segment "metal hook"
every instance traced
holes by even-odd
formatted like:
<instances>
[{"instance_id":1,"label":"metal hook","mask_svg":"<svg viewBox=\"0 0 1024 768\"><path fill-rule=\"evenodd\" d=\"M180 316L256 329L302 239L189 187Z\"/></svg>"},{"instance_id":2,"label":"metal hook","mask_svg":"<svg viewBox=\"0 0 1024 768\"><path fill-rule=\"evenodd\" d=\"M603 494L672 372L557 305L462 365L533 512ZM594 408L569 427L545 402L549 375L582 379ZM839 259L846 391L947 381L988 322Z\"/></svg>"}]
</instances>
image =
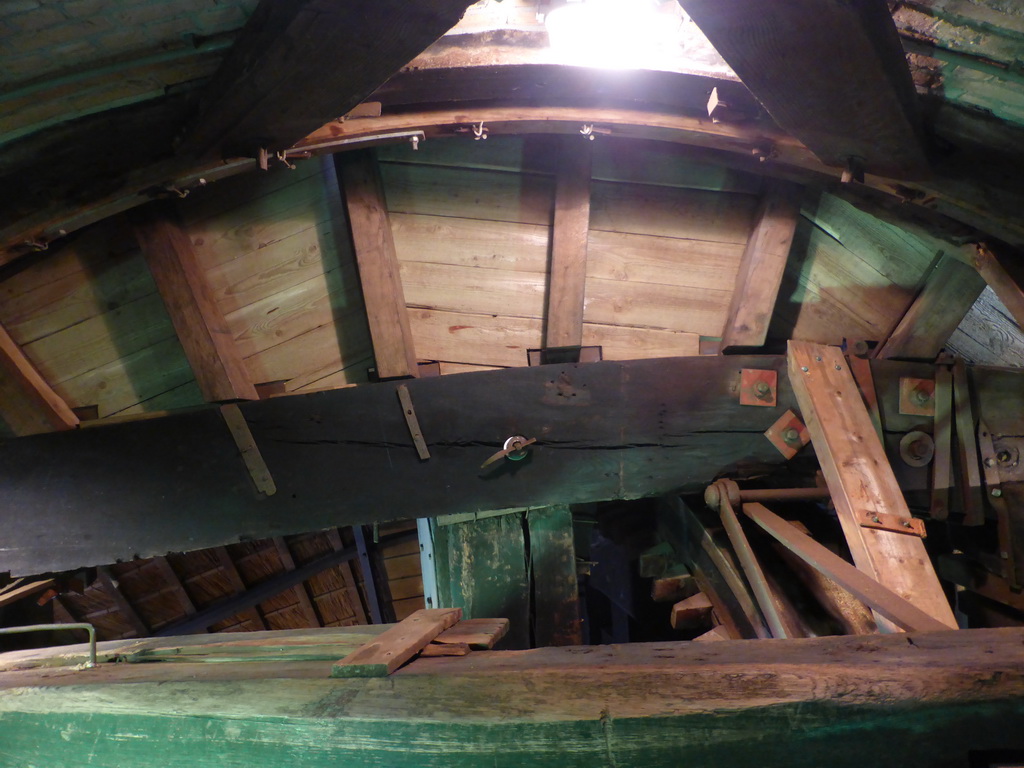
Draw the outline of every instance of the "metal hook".
<instances>
[{"instance_id":1,"label":"metal hook","mask_svg":"<svg viewBox=\"0 0 1024 768\"><path fill-rule=\"evenodd\" d=\"M580 133L591 141L595 141L595 136L593 132L594 128L593 124L583 124Z\"/></svg>"},{"instance_id":2,"label":"metal hook","mask_svg":"<svg viewBox=\"0 0 1024 768\"><path fill-rule=\"evenodd\" d=\"M41 240L28 240L24 241L23 245L36 252L40 252L48 250L49 244L47 241Z\"/></svg>"},{"instance_id":3,"label":"metal hook","mask_svg":"<svg viewBox=\"0 0 1024 768\"><path fill-rule=\"evenodd\" d=\"M488 130L484 125L485 122L481 121L478 126L474 124L472 127L474 135L474 140L485 140L489 137L487 136Z\"/></svg>"},{"instance_id":4,"label":"metal hook","mask_svg":"<svg viewBox=\"0 0 1024 768\"><path fill-rule=\"evenodd\" d=\"M409 137L410 142L412 150L418 150L419 140L419 135L414 135Z\"/></svg>"},{"instance_id":5,"label":"metal hook","mask_svg":"<svg viewBox=\"0 0 1024 768\"><path fill-rule=\"evenodd\" d=\"M278 151L276 154L276 158L288 168L293 171L296 167L295 163L290 163L287 158L286 151Z\"/></svg>"}]
</instances>

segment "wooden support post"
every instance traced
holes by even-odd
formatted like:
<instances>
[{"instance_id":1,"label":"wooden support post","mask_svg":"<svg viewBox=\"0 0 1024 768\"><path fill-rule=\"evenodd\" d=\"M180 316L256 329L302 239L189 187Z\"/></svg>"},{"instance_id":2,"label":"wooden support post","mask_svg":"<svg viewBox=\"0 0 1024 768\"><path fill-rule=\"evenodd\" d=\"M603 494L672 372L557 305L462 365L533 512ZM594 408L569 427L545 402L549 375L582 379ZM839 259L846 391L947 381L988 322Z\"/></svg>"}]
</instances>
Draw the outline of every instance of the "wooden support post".
<instances>
[{"instance_id":1,"label":"wooden support post","mask_svg":"<svg viewBox=\"0 0 1024 768\"><path fill-rule=\"evenodd\" d=\"M529 510L526 514L529 533L529 546L533 587L533 627L534 645L538 647L549 646L581 645L583 641L579 607L578 585L574 545L572 515L568 506L563 505Z\"/></svg>"},{"instance_id":2,"label":"wooden support post","mask_svg":"<svg viewBox=\"0 0 1024 768\"><path fill-rule=\"evenodd\" d=\"M71 429L79 425L79 419L67 404L49 385L26 356L20 346L15 342L4 328L0 325L0 369L18 388L39 413L42 423L50 425L55 430ZM16 424L11 425L20 434L28 434L38 430L34 420L29 420L23 429Z\"/></svg>"},{"instance_id":3,"label":"wooden support post","mask_svg":"<svg viewBox=\"0 0 1024 768\"><path fill-rule=\"evenodd\" d=\"M322 625L312 603L305 582L293 587L293 593L310 627L321 627ZM275 537L273 541L284 571L289 572L295 570L296 565L286 542L283 537Z\"/></svg>"},{"instance_id":4,"label":"wooden support post","mask_svg":"<svg viewBox=\"0 0 1024 768\"><path fill-rule=\"evenodd\" d=\"M1009 269L1009 261L988 244L979 244L974 255L974 264L979 273L993 290L1021 329L1024 330L1024 283L1021 275L1017 273L1024 269L1018 266L1014 271Z\"/></svg>"},{"instance_id":5,"label":"wooden support post","mask_svg":"<svg viewBox=\"0 0 1024 768\"><path fill-rule=\"evenodd\" d=\"M877 358L890 358L934 360L984 289L985 282L975 270L950 254L944 254L928 275L921 291L888 338L875 353Z\"/></svg>"},{"instance_id":6,"label":"wooden support post","mask_svg":"<svg viewBox=\"0 0 1024 768\"><path fill-rule=\"evenodd\" d=\"M378 375L382 379L418 376L416 358L397 257L380 173L375 156L368 152L336 154L334 159L338 177L345 198Z\"/></svg>"},{"instance_id":7,"label":"wooden support post","mask_svg":"<svg viewBox=\"0 0 1024 768\"><path fill-rule=\"evenodd\" d=\"M933 438L935 448L932 463L932 478L930 512L932 518L938 520L947 520L950 508L950 492L953 485L953 470L952 457L954 416L953 401L953 375L948 365L937 365L935 374Z\"/></svg>"},{"instance_id":8,"label":"wooden support post","mask_svg":"<svg viewBox=\"0 0 1024 768\"><path fill-rule=\"evenodd\" d=\"M118 611L133 630L136 637L146 637L150 635L150 630L141 619L131 604L118 587L107 566L99 566L97 570L97 576L105 592L113 599Z\"/></svg>"},{"instance_id":9,"label":"wooden support post","mask_svg":"<svg viewBox=\"0 0 1024 768\"><path fill-rule=\"evenodd\" d=\"M754 228L750 234L740 264L731 303L722 338L721 350L756 348L764 345L800 213L801 186L788 181L771 181L766 187Z\"/></svg>"},{"instance_id":10,"label":"wooden support post","mask_svg":"<svg viewBox=\"0 0 1024 768\"><path fill-rule=\"evenodd\" d=\"M137 209L131 217L137 239L203 396L209 402L260 399L226 321L216 303L186 231L172 203L160 202Z\"/></svg>"},{"instance_id":11,"label":"wooden support post","mask_svg":"<svg viewBox=\"0 0 1024 768\"><path fill-rule=\"evenodd\" d=\"M959 358L954 361L952 370L953 386L953 401L958 462L959 480L963 502L964 524L971 526L984 525L985 517L984 497L978 451L976 431L976 423L966 367L963 360Z\"/></svg>"},{"instance_id":12,"label":"wooden support post","mask_svg":"<svg viewBox=\"0 0 1024 768\"><path fill-rule=\"evenodd\" d=\"M868 575L950 628L957 625L922 540L915 536L863 527L860 522L868 512L910 518L910 513L846 362L838 348L797 341L789 341L789 378L808 428L855 564ZM893 630L893 624L878 617L879 628Z\"/></svg>"},{"instance_id":13,"label":"wooden support post","mask_svg":"<svg viewBox=\"0 0 1024 768\"><path fill-rule=\"evenodd\" d=\"M590 217L590 189L591 185L592 143L576 135L562 138L556 178L549 289L546 316L545 347L582 346L588 233Z\"/></svg>"},{"instance_id":14,"label":"wooden support post","mask_svg":"<svg viewBox=\"0 0 1024 768\"><path fill-rule=\"evenodd\" d=\"M233 560L224 546L214 548L217 556L220 566L231 583L235 592L235 597L245 594L247 590L247 586L241 577ZM266 624L256 605L253 604L240 609L239 613L259 629L267 629Z\"/></svg>"}]
</instances>

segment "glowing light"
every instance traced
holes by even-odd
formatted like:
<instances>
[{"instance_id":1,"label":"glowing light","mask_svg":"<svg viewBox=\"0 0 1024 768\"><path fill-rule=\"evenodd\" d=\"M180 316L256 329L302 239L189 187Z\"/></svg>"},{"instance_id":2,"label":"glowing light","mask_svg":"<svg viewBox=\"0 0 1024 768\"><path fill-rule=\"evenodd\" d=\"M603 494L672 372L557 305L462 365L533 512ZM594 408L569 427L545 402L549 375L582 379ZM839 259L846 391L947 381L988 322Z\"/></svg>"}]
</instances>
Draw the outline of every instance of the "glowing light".
<instances>
[{"instance_id":1,"label":"glowing light","mask_svg":"<svg viewBox=\"0 0 1024 768\"><path fill-rule=\"evenodd\" d=\"M679 19L676 15L659 12L657 0L570 0L549 13L545 21L551 48L566 64L618 69L644 67L661 56L666 46L678 46Z\"/></svg>"}]
</instances>

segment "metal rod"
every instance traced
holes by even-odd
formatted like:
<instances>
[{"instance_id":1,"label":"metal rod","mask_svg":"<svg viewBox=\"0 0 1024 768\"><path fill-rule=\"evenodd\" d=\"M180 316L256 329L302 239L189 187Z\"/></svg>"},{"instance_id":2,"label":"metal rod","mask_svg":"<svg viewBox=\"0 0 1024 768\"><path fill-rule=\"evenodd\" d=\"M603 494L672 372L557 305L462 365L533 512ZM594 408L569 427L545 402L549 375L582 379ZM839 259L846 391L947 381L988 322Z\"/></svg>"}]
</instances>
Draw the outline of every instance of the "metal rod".
<instances>
[{"instance_id":1,"label":"metal rod","mask_svg":"<svg viewBox=\"0 0 1024 768\"><path fill-rule=\"evenodd\" d=\"M97 663L97 642L95 628L89 623L61 623L59 624L42 624L0 628L0 634L18 634L42 631L85 629L89 635L89 658L88 667L95 667Z\"/></svg>"},{"instance_id":2,"label":"metal rod","mask_svg":"<svg viewBox=\"0 0 1024 768\"><path fill-rule=\"evenodd\" d=\"M831 495L828 488L808 488L770 489L752 489L739 491L740 502L761 502L784 501L815 500L829 499Z\"/></svg>"}]
</instances>

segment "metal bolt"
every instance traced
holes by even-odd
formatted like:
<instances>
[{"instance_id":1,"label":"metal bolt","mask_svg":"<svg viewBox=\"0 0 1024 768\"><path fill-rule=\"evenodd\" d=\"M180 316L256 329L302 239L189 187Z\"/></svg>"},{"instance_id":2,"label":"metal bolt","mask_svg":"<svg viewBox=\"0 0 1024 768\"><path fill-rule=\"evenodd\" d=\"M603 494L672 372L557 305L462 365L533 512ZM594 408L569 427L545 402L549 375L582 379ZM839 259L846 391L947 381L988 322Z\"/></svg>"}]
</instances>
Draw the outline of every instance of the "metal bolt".
<instances>
[{"instance_id":1,"label":"metal bolt","mask_svg":"<svg viewBox=\"0 0 1024 768\"><path fill-rule=\"evenodd\" d=\"M839 365L835 365L835 370L840 371L842 370L842 367Z\"/></svg>"},{"instance_id":2,"label":"metal bolt","mask_svg":"<svg viewBox=\"0 0 1024 768\"><path fill-rule=\"evenodd\" d=\"M925 390L919 389L915 389L913 393L913 399L920 405L924 405L931 401L931 394Z\"/></svg>"},{"instance_id":3,"label":"metal bolt","mask_svg":"<svg viewBox=\"0 0 1024 768\"><path fill-rule=\"evenodd\" d=\"M809 370L810 369L806 366L804 366L800 369L804 372L808 372Z\"/></svg>"},{"instance_id":4,"label":"metal bolt","mask_svg":"<svg viewBox=\"0 0 1024 768\"><path fill-rule=\"evenodd\" d=\"M873 515L871 519L873 523L880 523L880 519L877 515Z\"/></svg>"},{"instance_id":5,"label":"metal bolt","mask_svg":"<svg viewBox=\"0 0 1024 768\"><path fill-rule=\"evenodd\" d=\"M783 430L782 435L783 440L788 444L791 444L799 442L799 433L794 427L790 427Z\"/></svg>"},{"instance_id":6,"label":"metal bolt","mask_svg":"<svg viewBox=\"0 0 1024 768\"><path fill-rule=\"evenodd\" d=\"M902 523L903 527L908 528L908 529L912 527L912 524L908 521L903 521Z\"/></svg>"},{"instance_id":7,"label":"metal bolt","mask_svg":"<svg viewBox=\"0 0 1024 768\"><path fill-rule=\"evenodd\" d=\"M819 356L818 356L815 358L817 362L821 362L822 360L823 359Z\"/></svg>"},{"instance_id":8,"label":"metal bolt","mask_svg":"<svg viewBox=\"0 0 1024 768\"><path fill-rule=\"evenodd\" d=\"M989 457L985 459L984 463L986 467L992 467L995 465L995 461L993 458Z\"/></svg>"},{"instance_id":9,"label":"metal bolt","mask_svg":"<svg viewBox=\"0 0 1024 768\"><path fill-rule=\"evenodd\" d=\"M1002 492L1001 489L997 488L993 488L990 492L991 496L998 498L1002 496Z\"/></svg>"}]
</instances>

